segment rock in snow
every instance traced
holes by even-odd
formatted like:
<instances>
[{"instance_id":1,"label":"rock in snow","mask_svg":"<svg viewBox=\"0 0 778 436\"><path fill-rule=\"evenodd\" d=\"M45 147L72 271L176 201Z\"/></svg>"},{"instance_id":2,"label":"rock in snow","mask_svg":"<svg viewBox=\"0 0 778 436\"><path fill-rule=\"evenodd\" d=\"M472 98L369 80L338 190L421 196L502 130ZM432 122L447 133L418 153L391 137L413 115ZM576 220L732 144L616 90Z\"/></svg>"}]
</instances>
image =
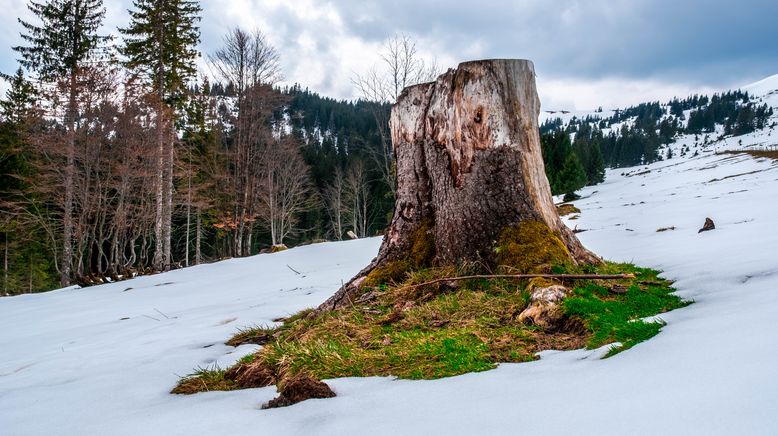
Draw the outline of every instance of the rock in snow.
<instances>
[{"instance_id":1,"label":"rock in snow","mask_svg":"<svg viewBox=\"0 0 778 436\"><path fill-rule=\"evenodd\" d=\"M697 232L699 233L707 231L713 230L715 229L715 225L712 219L710 218L706 218L703 227Z\"/></svg>"}]
</instances>

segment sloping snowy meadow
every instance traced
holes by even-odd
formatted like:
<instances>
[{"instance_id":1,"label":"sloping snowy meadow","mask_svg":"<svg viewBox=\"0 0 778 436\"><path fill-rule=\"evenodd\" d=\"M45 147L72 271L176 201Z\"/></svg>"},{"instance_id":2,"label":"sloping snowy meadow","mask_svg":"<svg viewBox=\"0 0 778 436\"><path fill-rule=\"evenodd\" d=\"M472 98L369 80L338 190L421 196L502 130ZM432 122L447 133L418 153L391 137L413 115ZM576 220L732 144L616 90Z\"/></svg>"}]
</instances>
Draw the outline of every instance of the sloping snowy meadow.
<instances>
[{"instance_id":1,"label":"sloping snowy meadow","mask_svg":"<svg viewBox=\"0 0 778 436\"><path fill-rule=\"evenodd\" d=\"M497 370L433 381L410 381L385 378L329 380L338 397L326 400L310 400L285 409L259 410L259 405L275 396L274 388L177 396L168 393L178 379L198 366L227 366L254 349L250 345L236 349L222 344L239 328L265 322L320 303L370 260L379 247L380 239L310 245L280 253L227 261L101 286L0 299L0 435L212 434L569 434L778 434L778 229L778 162L745 156L704 154L694 158L678 158L644 167L609 171L606 183L586 189L576 205L583 211L579 219L567 223L587 231L578 235L588 247L606 258L662 269L665 277L676 281L679 295L696 301L694 305L660 316L667 324L658 336L612 358L600 359L602 351L545 352L537 362L501 365ZM716 221L716 230L697 234L707 216ZM657 233L661 227L676 229Z\"/></svg>"},{"instance_id":2,"label":"sloping snowy meadow","mask_svg":"<svg viewBox=\"0 0 778 436\"><path fill-rule=\"evenodd\" d=\"M0 299L0 435L184 435L205 434L390 435L553 434L778 435L778 161L711 152L715 145L693 157L678 157L681 146L692 146L693 137L683 138L674 144L676 158L637 168L609 170L605 183L585 189L576 204L582 211L579 218L565 223L584 231L578 235L586 246L605 258L663 270L663 276L674 281L679 295L696 303L660 316L667 324L659 335L611 358L601 359L606 349L543 353L540 361L503 365L495 370L432 381L413 381L384 378L339 379L327 381L339 396L333 399L308 401L286 408L260 411L260 405L275 396L275 387L182 396L168 394L180 377L200 367L228 367L256 346L228 347L223 343L240 328L261 324L319 304L372 259L381 239L315 244L278 253L224 261L85 289L69 288L48 293ZM751 91L775 103L777 76L751 86ZM774 140L768 129L743 138L742 147ZM715 220L715 231L697 233L707 216Z\"/></svg>"}]
</instances>

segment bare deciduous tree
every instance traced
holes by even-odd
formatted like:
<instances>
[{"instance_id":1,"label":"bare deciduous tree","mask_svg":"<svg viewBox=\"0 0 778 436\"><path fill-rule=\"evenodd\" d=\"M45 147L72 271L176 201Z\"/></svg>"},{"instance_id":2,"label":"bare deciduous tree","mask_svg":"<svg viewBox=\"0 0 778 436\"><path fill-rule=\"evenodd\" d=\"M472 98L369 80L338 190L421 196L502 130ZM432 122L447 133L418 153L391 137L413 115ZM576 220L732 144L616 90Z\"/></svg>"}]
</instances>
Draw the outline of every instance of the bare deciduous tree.
<instances>
[{"instance_id":1,"label":"bare deciduous tree","mask_svg":"<svg viewBox=\"0 0 778 436\"><path fill-rule=\"evenodd\" d=\"M367 171L364 163L360 160L355 160L349 167L345 179L345 184L344 197L347 210L347 218L350 225L355 234L359 237L367 237L370 223L369 208L369 200L370 196Z\"/></svg>"},{"instance_id":2,"label":"bare deciduous tree","mask_svg":"<svg viewBox=\"0 0 778 436\"><path fill-rule=\"evenodd\" d=\"M292 235L298 230L296 226L299 215L316 205L316 200L310 179L309 170L300 153L298 142L291 137L286 137L278 140L275 145L267 149L262 167L262 174L260 180L261 186L258 195L262 205L257 214L270 231L272 245L278 245L283 244L286 237Z\"/></svg>"},{"instance_id":3,"label":"bare deciduous tree","mask_svg":"<svg viewBox=\"0 0 778 436\"><path fill-rule=\"evenodd\" d=\"M380 149L374 150L373 157L381 170L384 181L391 190L396 197L396 179L392 149L391 136L388 129L390 112L389 105L395 102L404 88L415 84L432 81L438 74L438 68L435 61L425 62L418 52L415 40L407 34L398 34L387 40L380 54L381 62L363 74L355 75L352 81L363 99L376 103L371 107L381 139Z\"/></svg>"},{"instance_id":4,"label":"bare deciduous tree","mask_svg":"<svg viewBox=\"0 0 778 436\"><path fill-rule=\"evenodd\" d=\"M232 140L228 153L231 164L227 180L231 196L231 214L225 221L225 227L232 231L233 252L236 257L250 254L252 228L257 209L256 200L257 179L266 151L273 140L272 128L270 121L274 110L283 104L284 100L271 86L281 78L279 54L260 31L249 33L236 27L224 37L224 46L208 58L212 68L219 78L235 87L237 112L231 121L233 125Z\"/></svg>"},{"instance_id":5,"label":"bare deciduous tree","mask_svg":"<svg viewBox=\"0 0 778 436\"><path fill-rule=\"evenodd\" d=\"M340 167L336 167L334 176L332 182L327 185L323 193L323 198L329 218L330 224L330 228L336 240L342 240L347 213L346 184L346 180L344 172Z\"/></svg>"},{"instance_id":6,"label":"bare deciduous tree","mask_svg":"<svg viewBox=\"0 0 778 436\"><path fill-rule=\"evenodd\" d=\"M211 66L215 74L225 81L234 85L239 98L246 89L258 84L271 85L277 82L281 77L280 58L278 52L269 42L264 34L259 30L249 33L237 27L227 33L223 39L223 47L218 50L208 57Z\"/></svg>"}]
</instances>

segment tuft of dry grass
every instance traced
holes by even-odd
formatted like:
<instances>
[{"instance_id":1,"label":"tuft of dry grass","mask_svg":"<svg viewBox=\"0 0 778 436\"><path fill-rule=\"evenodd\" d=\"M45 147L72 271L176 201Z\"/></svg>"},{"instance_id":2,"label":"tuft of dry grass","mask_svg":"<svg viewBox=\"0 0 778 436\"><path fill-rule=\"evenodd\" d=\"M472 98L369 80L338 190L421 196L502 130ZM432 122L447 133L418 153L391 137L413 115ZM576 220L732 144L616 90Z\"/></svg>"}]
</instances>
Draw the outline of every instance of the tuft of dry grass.
<instances>
[{"instance_id":1,"label":"tuft of dry grass","mask_svg":"<svg viewBox=\"0 0 778 436\"><path fill-rule=\"evenodd\" d=\"M778 160L778 150L738 150L734 151L726 151L722 153L729 154L746 154L756 158L767 158L775 160Z\"/></svg>"},{"instance_id":2,"label":"tuft of dry grass","mask_svg":"<svg viewBox=\"0 0 778 436\"><path fill-rule=\"evenodd\" d=\"M570 203L564 203L557 206L557 211L560 216L565 216L573 214L580 214L581 210L574 205Z\"/></svg>"},{"instance_id":3,"label":"tuft of dry grass","mask_svg":"<svg viewBox=\"0 0 778 436\"><path fill-rule=\"evenodd\" d=\"M263 345L272 340L275 332L275 328L263 325L264 326L256 326L239 329L238 333L237 333L224 344L235 347L246 344L250 344Z\"/></svg>"},{"instance_id":4,"label":"tuft of dry grass","mask_svg":"<svg viewBox=\"0 0 778 436\"><path fill-rule=\"evenodd\" d=\"M183 394L187 395L201 392L216 391L227 391L237 389L241 387L233 380L225 376L226 371L216 367L212 368L199 368L193 373L182 378L171 392L174 394Z\"/></svg>"}]
</instances>

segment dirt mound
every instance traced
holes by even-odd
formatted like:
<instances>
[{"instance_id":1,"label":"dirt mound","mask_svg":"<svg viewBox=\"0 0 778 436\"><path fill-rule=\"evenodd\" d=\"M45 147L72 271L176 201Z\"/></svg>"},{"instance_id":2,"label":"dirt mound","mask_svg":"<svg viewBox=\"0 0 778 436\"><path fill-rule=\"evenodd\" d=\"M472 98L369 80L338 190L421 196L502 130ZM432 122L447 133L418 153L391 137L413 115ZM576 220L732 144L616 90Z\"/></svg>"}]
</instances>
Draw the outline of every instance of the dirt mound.
<instances>
[{"instance_id":1,"label":"dirt mound","mask_svg":"<svg viewBox=\"0 0 778 436\"><path fill-rule=\"evenodd\" d=\"M291 379L286 381L279 387L280 395L266 404L261 408L265 409L283 407L289 406L312 398L331 398L337 396L326 383L314 379L307 375L298 375Z\"/></svg>"}]
</instances>

